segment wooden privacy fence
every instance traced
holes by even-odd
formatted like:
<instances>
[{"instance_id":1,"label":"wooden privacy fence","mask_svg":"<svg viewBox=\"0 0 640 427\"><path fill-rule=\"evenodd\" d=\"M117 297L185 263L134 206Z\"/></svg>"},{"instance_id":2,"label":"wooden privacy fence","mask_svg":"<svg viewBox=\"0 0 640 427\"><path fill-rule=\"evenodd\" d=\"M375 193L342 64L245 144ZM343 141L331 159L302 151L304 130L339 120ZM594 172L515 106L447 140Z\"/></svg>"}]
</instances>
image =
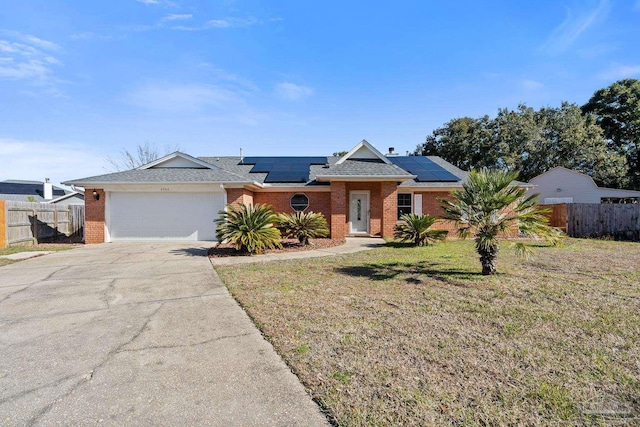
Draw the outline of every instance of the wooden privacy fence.
<instances>
[{"instance_id":1,"label":"wooden privacy fence","mask_svg":"<svg viewBox=\"0 0 640 427\"><path fill-rule=\"evenodd\" d=\"M74 205L64 206L52 204L6 201L0 201L0 208L4 215L0 214L0 219L4 218L4 221L0 220L0 247L28 243L36 244L43 241L55 241L62 236L66 237L82 239L84 230L84 205Z\"/></svg>"},{"instance_id":2,"label":"wooden privacy fence","mask_svg":"<svg viewBox=\"0 0 640 427\"><path fill-rule=\"evenodd\" d=\"M550 217L550 225L561 228L571 237L611 237L618 240L640 240L640 204L595 204L573 203L571 204L549 205L540 205L542 207L551 209Z\"/></svg>"}]
</instances>

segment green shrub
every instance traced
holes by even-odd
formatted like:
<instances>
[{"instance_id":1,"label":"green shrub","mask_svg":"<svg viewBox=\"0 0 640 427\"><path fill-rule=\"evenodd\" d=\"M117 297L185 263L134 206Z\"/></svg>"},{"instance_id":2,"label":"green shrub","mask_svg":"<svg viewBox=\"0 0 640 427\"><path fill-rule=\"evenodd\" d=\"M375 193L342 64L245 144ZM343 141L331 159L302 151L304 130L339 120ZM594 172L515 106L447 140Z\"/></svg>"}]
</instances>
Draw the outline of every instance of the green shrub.
<instances>
[{"instance_id":1,"label":"green shrub","mask_svg":"<svg viewBox=\"0 0 640 427\"><path fill-rule=\"evenodd\" d=\"M244 205L236 206L228 204L225 210L219 212L219 218L215 220L217 225L216 236L219 242L227 242L235 246L237 250L254 254L260 253L267 249L280 247L280 233L276 226L278 222L278 217L271 206L258 204L254 205Z\"/></svg>"},{"instance_id":2,"label":"green shrub","mask_svg":"<svg viewBox=\"0 0 640 427\"><path fill-rule=\"evenodd\" d=\"M297 238L301 244L308 245L310 238L327 237L329 234L329 229L327 221L321 213L307 212L309 213L297 212L293 214L279 214L279 227L283 235L289 238Z\"/></svg>"},{"instance_id":3,"label":"green shrub","mask_svg":"<svg viewBox=\"0 0 640 427\"><path fill-rule=\"evenodd\" d=\"M402 215L400 219L402 222L398 224L394 227L394 237L404 242L410 242L418 246L423 246L428 244L437 240L444 240L449 232L445 230L435 230L430 228L438 219L430 215L418 215L411 213Z\"/></svg>"}]
</instances>

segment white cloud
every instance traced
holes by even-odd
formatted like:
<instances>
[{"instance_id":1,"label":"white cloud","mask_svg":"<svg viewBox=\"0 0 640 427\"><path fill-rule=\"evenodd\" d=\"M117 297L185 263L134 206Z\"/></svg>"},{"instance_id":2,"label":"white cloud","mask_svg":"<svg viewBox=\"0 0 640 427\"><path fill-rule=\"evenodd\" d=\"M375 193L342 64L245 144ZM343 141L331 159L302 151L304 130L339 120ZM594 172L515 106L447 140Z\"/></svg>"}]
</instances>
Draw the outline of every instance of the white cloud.
<instances>
[{"instance_id":1,"label":"white cloud","mask_svg":"<svg viewBox=\"0 0 640 427\"><path fill-rule=\"evenodd\" d=\"M207 27L212 28L218 28L222 29L229 28L240 28L249 27L254 25L258 23L257 19L253 17L243 18L238 18L228 17L223 19L217 19L211 20L207 22Z\"/></svg>"},{"instance_id":2,"label":"white cloud","mask_svg":"<svg viewBox=\"0 0 640 427\"><path fill-rule=\"evenodd\" d=\"M21 38L26 42L32 45L40 48L45 50L56 51L61 49L59 45L50 41L44 40L34 36L30 35L23 35Z\"/></svg>"},{"instance_id":3,"label":"white cloud","mask_svg":"<svg viewBox=\"0 0 640 427\"><path fill-rule=\"evenodd\" d=\"M43 181L45 177L50 178L53 183L57 185L62 181L105 173L104 166L104 155L83 144L23 140L0 137L0 162L3 166L0 172L0 180L11 179L36 180Z\"/></svg>"},{"instance_id":4,"label":"white cloud","mask_svg":"<svg viewBox=\"0 0 640 427\"><path fill-rule=\"evenodd\" d=\"M251 81L234 74L228 72L212 64L204 62L198 65L208 72L209 76L217 82L223 83L228 86L236 87L239 92L248 93L255 93L261 90Z\"/></svg>"},{"instance_id":5,"label":"white cloud","mask_svg":"<svg viewBox=\"0 0 640 427\"><path fill-rule=\"evenodd\" d=\"M209 107L220 108L241 102L240 96L234 91L222 86L207 84L175 84L161 83L159 84L147 84L131 92L126 98L129 103L138 107L150 110L156 110L172 112L193 112L200 111Z\"/></svg>"},{"instance_id":6,"label":"white cloud","mask_svg":"<svg viewBox=\"0 0 640 427\"><path fill-rule=\"evenodd\" d=\"M69 36L71 40L76 41L83 41L96 40L105 41L122 40L126 38L126 35L122 34L118 35L104 35L96 34L90 31L85 32L76 33Z\"/></svg>"},{"instance_id":7,"label":"white cloud","mask_svg":"<svg viewBox=\"0 0 640 427\"><path fill-rule=\"evenodd\" d=\"M135 0L138 2L147 5L158 5L168 7L177 7L179 6L175 3L171 1L167 0Z\"/></svg>"},{"instance_id":8,"label":"white cloud","mask_svg":"<svg viewBox=\"0 0 640 427\"><path fill-rule=\"evenodd\" d=\"M0 78L24 80L37 80L42 81L47 79L50 74L50 70L44 62L39 60L29 60L16 63L15 61L10 58L4 58L3 65L0 65Z\"/></svg>"},{"instance_id":9,"label":"white cloud","mask_svg":"<svg viewBox=\"0 0 640 427\"><path fill-rule=\"evenodd\" d=\"M607 69L598 74L601 79L610 80L615 80L633 77L640 76L640 64L631 65L617 64L614 63Z\"/></svg>"},{"instance_id":10,"label":"white cloud","mask_svg":"<svg viewBox=\"0 0 640 427\"><path fill-rule=\"evenodd\" d=\"M177 21L184 20L188 20L192 18L194 16L191 14L171 14L162 18L161 22Z\"/></svg>"},{"instance_id":11,"label":"white cloud","mask_svg":"<svg viewBox=\"0 0 640 427\"><path fill-rule=\"evenodd\" d=\"M61 50L61 47L55 43L31 35L27 35L15 32L2 32L8 39L0 39L0 79L22 80L41 85L46 84L52 84L53 80L52 78L54 67L62 65L60 60L52 55L52 52Z\"/></svg>"},{"instance_id":12,"label":"white cloud","mask_svg":"<svg viewBox=\"0 0 640 427\"><path fill-rule=\"evenodd\" d=\"M607 15L610 8L609 0L598 0L597 4L593 7L587 10L575 11L567 8L565 20L559 26L555 28L548 39L540 48L541 51L553 54L558 54L563 52L570 48L582 34L586 32L589 28Z\"/></svg>"},{"instance_id":13,"label":"white cloud","mask_svg":"<svg viewBox=\"0 0 640 427\"><path fill-rule=\"evenodd\" d=\"M542 89L544 86L544 84L540 82L530 79L523 79L522 84L523 88L527 90L532 91L536 91Z\"/></svg>"},{"instance_id":14,"label":"white cloud","mask_svg":"<svg viewBox=\"0 0 640 427\"><path fill-rule=\"evenodd\" d=\"M313 95L314 91L312 88L288 82L282 82L275 85L274 90L275 95L283 99L291 101L298 101Z\"/></svg>"}]
</instances>

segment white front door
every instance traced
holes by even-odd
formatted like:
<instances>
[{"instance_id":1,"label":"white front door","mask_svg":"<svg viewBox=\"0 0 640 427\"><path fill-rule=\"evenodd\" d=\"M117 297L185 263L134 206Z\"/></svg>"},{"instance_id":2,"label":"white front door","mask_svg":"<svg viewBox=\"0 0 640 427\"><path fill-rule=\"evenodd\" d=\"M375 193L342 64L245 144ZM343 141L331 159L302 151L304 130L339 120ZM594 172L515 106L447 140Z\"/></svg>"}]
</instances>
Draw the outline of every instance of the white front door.
<instances>
[{"instance_id":1,"label":"white front door","mask_svg":"<svg viewBox=\"0 0 640 427\"><path fill-rule=\"evenodd\" d=\"M369 192L353 191L350 194L350 209L349 213L350 223L350 233L369 233Z\"/></svg>"}]
</instances>

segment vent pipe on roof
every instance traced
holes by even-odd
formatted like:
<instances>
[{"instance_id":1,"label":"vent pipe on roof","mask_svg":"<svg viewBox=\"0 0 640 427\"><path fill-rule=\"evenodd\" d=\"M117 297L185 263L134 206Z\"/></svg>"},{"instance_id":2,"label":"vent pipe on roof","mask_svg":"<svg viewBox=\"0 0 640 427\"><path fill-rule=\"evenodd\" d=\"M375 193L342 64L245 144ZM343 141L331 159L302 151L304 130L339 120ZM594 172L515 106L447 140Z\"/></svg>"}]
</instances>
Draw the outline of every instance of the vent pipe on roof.
<instances>
[{"instance_id":1,"label":"vent pipe on roof","mask_svg":"<svg viewBox=\"0 0 640 427\"><path fill-rule=\"evenodd\" d=\"M45 178L45 181L43 185L43 197L45 200L49 200L53 199L53 190L52 185L49 178Z\"/></svg>"},{"instance_id":2,"label":"vent pipe on roof","mask_svg":"<svg viewBox=\"0 0 640 427\"><path fill-rule=\"evenodd\" d=\"M243 161L243 150L244 149L240 148L240 163L244 162Z\"/></svg>"},{"instance_id":3,"label":"vent pipe on roof","mask_svg":"<svg viewBox=\"0 0 640 427\"><path fill-rule=\"evenodd\" d=\"M388 152L386 155L389 156L398 156L398 152L397 154L394 150L394 147L389 147Z\"/></svg>"}]
</instances>

